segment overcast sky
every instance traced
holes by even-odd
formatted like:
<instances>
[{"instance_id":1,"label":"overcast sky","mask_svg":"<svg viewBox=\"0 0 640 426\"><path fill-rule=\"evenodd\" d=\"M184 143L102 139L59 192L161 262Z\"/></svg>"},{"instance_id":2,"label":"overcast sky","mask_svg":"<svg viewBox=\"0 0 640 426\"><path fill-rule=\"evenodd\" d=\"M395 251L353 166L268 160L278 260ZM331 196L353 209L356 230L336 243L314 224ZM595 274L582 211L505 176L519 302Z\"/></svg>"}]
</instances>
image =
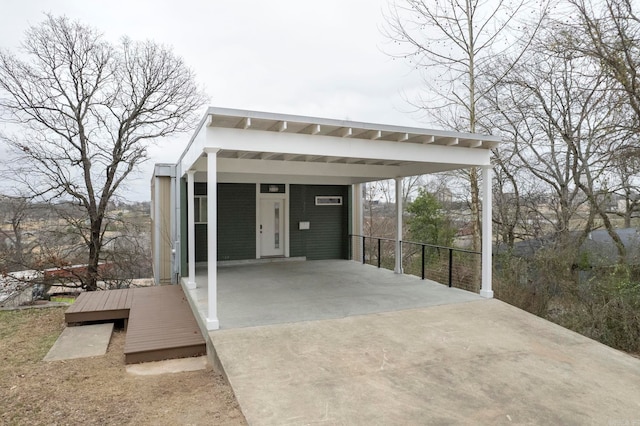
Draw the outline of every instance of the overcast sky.
<instances>
[{"instance_id":1,"label":"overcast sky","mask_svg":"<svg viewBox=\"0 0 640 426\"><path fill-rule=\"evenodd\" d=\"M2 4L0 16L0 44L2 48L15 49L22 39L26 28L43 20L43 12L67 16L97 28L110 40L116 41L124 34L135 40L149 39L171 46L195 72L210 97L210 106L255 110L400 125L431 127L429 123L420 122L404 99L419 90L420 78L403 61L393 60L383 53L388 44L380 30L387 5L386 0L251 0L166 1L112 0L107 1L51 0L0 0ZM191 136L186 134L170 140L158 141L150 152L151 158L129 184L128 198L132 200L149 200L149 184L153 164L159 162L175 162Z\"/></svg>"}]
</instances>

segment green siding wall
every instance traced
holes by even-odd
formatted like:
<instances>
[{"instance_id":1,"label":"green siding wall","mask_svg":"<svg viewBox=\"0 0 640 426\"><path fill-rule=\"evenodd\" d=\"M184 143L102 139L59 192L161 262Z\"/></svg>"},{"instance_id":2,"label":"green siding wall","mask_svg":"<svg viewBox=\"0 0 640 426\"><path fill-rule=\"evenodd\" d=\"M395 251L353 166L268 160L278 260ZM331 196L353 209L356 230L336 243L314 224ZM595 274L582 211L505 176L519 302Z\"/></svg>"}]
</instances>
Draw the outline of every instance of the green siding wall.
<instances>
[{"instance_id":1,"label":"green siding wall","mask_svg":"<svg viewBox=\"0 0 640 426\"><path fill-rule=\"evenodd\" d=\"M349 197L349 186L299 185L290 185L290 257L305 256L310 260L327 259L348 259L348 232L349 222L348 214L350 201ZM315 196L331 196L339 195L343 197L343 206L315 206ZM310 221L310 230L298 230L299 221Z\"/></svg>"},{"instance_id":2,"label":"green siding wall","mask_svg":"<svg viewBox=\"0 0 640 426\"><path fill-rule=\"evenodd\" d=\"M305 256L310 260L321 259L348 259L348 245L350 197L350 186L298 185L290 185L290 257ZM255 258L256 248L256 184L218 184L218 260L238 260ZM196 224L196 262L207 261L207 224ZM331 196L339 195L343 197L343 206L315 206L315 196ZM186 183L181 202L184 214L183 241L184 261L187 257L186 224ZM301 231L297 228L300 221L310 221L310 229ZM186 271L186 262L183 262L183 271Z\"/></svg>"},{"instance_id":3,"label":"green siding wall","mask_svg":"<svg viewBox=\"0 0 640 426\"><path fill-rule=\"evenodd\" d=\"M220 183L217 187L217 212L218 220L217 237L218 251L217 260L238 260L255 258L256 250L255 238L256 220L256 188L255 184L232 184ZM195 224L195 230L196 262L204 262L208 260L207 239L208 224ZM199 195L206 195L206 185L200 184L195 192Z\"/></svg>"},{"instance_id":4,"label":"green siding wall","mask_svg":"<svg viewBox=\"0 0 640 426\"><path fill-rule=\"evenodd\" d=\"M218 232L218 260L229 260L254 259L256 255L256 184L218 184Z\"/></svg>"},{"instance_id":5,"label":"green siding wall","mask_svg":"<svg viewBox=\"0 0 640 426\"><path fill-rule=\"evenodd\" d=\"M208 258L208 245L207 240L208 224L198 223L200 224L195 224L195 246L196 262L206 262Z\"/></svg>"}]
</instances>

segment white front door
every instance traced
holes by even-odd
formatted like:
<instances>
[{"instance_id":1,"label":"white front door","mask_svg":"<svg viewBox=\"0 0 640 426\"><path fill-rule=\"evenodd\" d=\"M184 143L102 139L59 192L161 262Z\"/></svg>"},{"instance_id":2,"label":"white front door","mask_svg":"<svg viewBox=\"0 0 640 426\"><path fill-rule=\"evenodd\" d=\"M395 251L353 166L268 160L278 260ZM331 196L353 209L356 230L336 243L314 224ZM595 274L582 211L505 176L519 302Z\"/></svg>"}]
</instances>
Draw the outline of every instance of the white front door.
<instances>
[{"instance_id":1,"label":"white front door","mask_svg":"<svg viewBox=\"0 0 640 426\"><path fill-rule=\"evenodd\" d=\"M284 208L285 198L265 198L260 200L260 223L259 227L260 237L260 253L261 257L278 256L284 256L285 252L284 247Z\"/></svg>"}]
</instances>

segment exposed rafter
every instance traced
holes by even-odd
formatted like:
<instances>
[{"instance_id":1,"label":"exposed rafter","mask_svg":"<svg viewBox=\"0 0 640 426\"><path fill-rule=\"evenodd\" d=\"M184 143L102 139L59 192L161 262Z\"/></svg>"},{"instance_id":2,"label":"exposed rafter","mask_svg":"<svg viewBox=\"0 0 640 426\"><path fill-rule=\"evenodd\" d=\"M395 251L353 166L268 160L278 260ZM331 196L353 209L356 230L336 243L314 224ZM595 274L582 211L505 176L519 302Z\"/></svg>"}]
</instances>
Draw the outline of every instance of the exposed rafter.
<instances>
[{"instance_id":1,"label":"exposed rafter","mask_svg":"<svg viewBox=\"0 0 640 426\"><path fill-rule=\"evenodd\" d=\"M336 120L259 112L216 108L210 108L208 115L203 122L203 126L214 127L258 130L279 133L316 135L376 141L377 140L401 143L422 144L432 144L444 146L454 146L464 149L493 149L501 143L498 136L470 134L439 130L433 130L418 128L354 122L346 120Z\"/></svg>"},{"instance_id":2,"label":"exposed rafter","mask_svg":"<svg viewBox=\"0 0 640 426\"><path fill-rule=\"evenodd\" d=\"M266 152L260 154L260 158L263 160L269 160L274 158L281 154L280 153Z\"/></svg>"},{"instance_id":3,"label":"exposed rafter","mask_svg":"<svg viewBox=\"0 0 640 426\"><path fill-rule=\"evenodd\" d=\"M300 159L305 157L305 156L297 154L285 154L283 157L284 161L299 161Z\"/></svg>"},{"instance_id":4,"label":"exposed rafter","mask_svg":"<svg viewBox=\"0 0 640 426\"><path fill-rule=\"evenodd\" d=\"M350 127L341 127L329 133L328 136L332 136L341 137L346 138L344 137L349 137L353 136L353 129Z\"/></svg>"},{"instance_id":5,"label":"exposed rafter","mask_svg":"<svg viewBox=\"0 0 640 426\"><path fill-rule=\"evenodd\" d=\"M245 117L241 119L237 125L236 128L245 129L245 130L251 127L251 117Z\"/></svg>"},{"instance_id":6,"label":"exposed rafter","mask_svg":"<svg viewBox=\"0 0 640 426\"><path fill-rule=\"evenodd\" d=\"M302 129L301 133L313 135L320 134L321 130L321 126L318 124L312 124Z\"/></svg>"},{"instance_id":7,"label":"exposed rafter","mask_svg":"<svg viewBox=\"0 0 640 426\"><path fill-rule=\"evenodd\" d=\"M283 132L287 131L288 126L287 121L278 121L270 128L269 129L270 131Z\"/></svg>"}]
</instances>

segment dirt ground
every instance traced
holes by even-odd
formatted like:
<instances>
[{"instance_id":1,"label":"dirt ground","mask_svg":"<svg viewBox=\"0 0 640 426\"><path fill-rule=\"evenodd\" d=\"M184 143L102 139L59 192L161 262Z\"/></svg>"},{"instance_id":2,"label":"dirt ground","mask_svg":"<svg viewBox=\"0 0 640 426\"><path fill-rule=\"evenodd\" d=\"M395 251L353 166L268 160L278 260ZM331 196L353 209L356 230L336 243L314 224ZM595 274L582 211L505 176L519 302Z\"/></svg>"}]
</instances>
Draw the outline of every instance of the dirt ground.
<instances>
[{"instance_id":1,"label":"dirt ground","mask_svg":"<svg viewBox=\"0 0 640 426\"><path fill-rule=\"evenodd\" d=\"M188 424L245 425L246 423L231 389L220 375L209 369L201 371L149 376L134 376L126 373L123 352L125 332L114 331L106 356L44 363L43 358L64 328L64 308L42 308L16 311L0 311L0 424L64 425L69 424L146 424L163 425Z\"/></svg>"}]
</instances>

